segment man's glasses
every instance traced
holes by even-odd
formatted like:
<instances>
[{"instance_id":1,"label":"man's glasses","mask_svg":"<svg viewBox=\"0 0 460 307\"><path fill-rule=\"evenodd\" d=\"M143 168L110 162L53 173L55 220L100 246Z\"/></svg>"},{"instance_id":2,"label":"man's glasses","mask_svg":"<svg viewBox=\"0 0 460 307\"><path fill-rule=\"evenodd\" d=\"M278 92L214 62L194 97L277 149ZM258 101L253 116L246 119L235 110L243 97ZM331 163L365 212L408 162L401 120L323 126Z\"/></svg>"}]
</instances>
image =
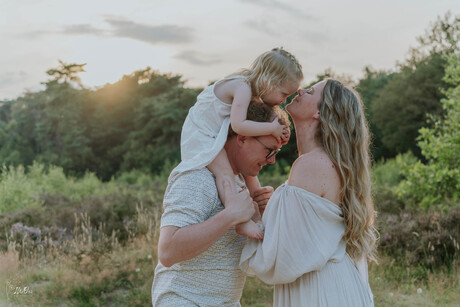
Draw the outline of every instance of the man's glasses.
<instances>
[{"instance_id":1,"label":"man's glasses","mask_svg":"<svg viewBox=\"0 0 460 307\"><path fill-rule=\"evenodd\" d=\"M273 157L281 151L281 148L277 149L273 149L268 147L256 137L253 138L255 139L261 144L268 150L269 150L268 154L265 157L267 160Z\"/></svg>"}]
</instances>

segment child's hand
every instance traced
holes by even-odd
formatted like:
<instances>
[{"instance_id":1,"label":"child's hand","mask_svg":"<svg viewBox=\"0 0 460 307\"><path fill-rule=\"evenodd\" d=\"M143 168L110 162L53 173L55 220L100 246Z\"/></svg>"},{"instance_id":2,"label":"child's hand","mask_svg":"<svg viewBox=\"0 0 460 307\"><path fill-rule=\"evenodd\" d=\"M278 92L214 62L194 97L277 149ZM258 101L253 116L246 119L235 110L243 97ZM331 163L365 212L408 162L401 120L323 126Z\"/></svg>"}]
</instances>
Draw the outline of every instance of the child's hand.
<instances>
[{"instance_id":1,"label":"child's hand","mask_svg":"<svg viewBox=\"0 0 460 307\"><path fill-rule=\"evenodd\" d=\"M285 128L288 126L283 125L278 122L278 117L277 117L271 122L272 128L272 135L276 138L278 142L282 143L282 138L285 132Z\"/></svg>"},{"instance_id":2,"label":"child's hand","mask_svg":"<svg viewBox=\"0 0 460 307\"><path fill-rule=\"evenodd\" d=\"M263 213L268 202L274 191L273 187L269 186L265 186L258 189L253 193L253 199L257 204L261 215L263 215Z\"/></svg>"},{"instance_id":3,"label":"child's hand","mask_svg":"<svg viewBox=\"0 0 460 307\"><path fill-rule=\"evenodd\" d=\"M281 144L282 146L287 144L290 138L291 133L289 127L285 126L284 130L283 131L283 136L281 138Z\"/></svg>"}]
</instances>

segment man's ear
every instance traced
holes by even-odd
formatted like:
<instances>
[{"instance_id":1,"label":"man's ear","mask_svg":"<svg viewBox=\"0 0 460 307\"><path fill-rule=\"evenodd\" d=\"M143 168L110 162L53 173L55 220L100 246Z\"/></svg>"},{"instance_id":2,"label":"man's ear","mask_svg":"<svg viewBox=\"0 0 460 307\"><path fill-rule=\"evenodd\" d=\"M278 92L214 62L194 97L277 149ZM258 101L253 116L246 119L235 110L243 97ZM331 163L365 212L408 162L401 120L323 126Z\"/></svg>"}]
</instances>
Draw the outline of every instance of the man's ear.
<instances>
[{"instance_id":1,"label":"man's ear","mask_svg":"<svg viewBox=\"0 0 460 307\"><path fill-rule=\"evenodd\" d=\"M246 136L241 135L237 135L236 137L237 141L237 144L240 146L246 142L247 138Z\"/></svg>"}]
</instances>

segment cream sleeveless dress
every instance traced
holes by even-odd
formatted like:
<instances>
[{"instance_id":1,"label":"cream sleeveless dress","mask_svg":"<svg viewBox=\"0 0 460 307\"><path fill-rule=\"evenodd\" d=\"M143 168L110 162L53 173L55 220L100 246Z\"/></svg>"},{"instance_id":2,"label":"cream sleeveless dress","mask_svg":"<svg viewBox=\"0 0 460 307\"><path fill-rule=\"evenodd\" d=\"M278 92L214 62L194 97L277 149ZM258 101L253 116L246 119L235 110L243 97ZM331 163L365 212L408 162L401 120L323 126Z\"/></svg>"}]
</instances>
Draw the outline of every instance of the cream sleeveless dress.
<instances>
[{"instance_id":1,"label":"cream sleeveless dress","mask_svg":"<svg viewBox=\"0 0 460 307\"><path fill-rule=\"evenodd\" d=\"M269 201L263 216L263 222L265 226L265 235L263 241L248 239L243 249L240 261L240 267L247 275L256 276L266 283L274 285L274 306L348 306L352 307L363 306L373 306L373 296L368 283L367 263L364 259L355 264L346 253L346 247L343 237L345 230L341 209L335 204L328 200L298 187L285 184L277 189Z\"/></svg>"},{"instance_id":2,"label":"cream sleeveless dress","mask_svg":"<svg viewBox=\"0 0 460 307\"><path fill-rule=\"evenodd\" d=\"M171 173L169 180L179 173L204 167L214 160L214 159L224 146L226 141L230 122L231 105L222 101L215 95L214 90L215 86L223 81L235 79L245 79L245 76L232 76L227 78L220 80L209 86L198 95L196 103L189 111L182 128L181 139L181 162Z\"/></svg>"}]
</instances>

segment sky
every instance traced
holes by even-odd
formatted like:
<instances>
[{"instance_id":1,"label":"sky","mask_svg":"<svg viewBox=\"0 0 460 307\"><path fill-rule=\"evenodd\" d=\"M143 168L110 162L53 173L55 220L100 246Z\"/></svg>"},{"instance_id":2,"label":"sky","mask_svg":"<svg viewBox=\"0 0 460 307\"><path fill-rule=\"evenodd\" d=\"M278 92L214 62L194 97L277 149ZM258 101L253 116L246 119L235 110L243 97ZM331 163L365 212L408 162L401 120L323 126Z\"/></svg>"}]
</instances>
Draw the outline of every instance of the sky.
<instances>
[{"instance_id":1,"label":"sky","mask_svg":"<svg viewBox=\"0 0 460 307\"><path fill-rule=\"evenodd\" d=\"M58 66L60 60L69 63L86 63L85 72L80 75L84 86L92 89L116 82L124 75L149 66L161 73L181 74L188 87L202 87L239 69L248 67L258 55L275 47L281 46L296 56L303 67L306 85L330 67L337 74L350 76L356 80L362 77L364 67L369 66L379 70L395 70L397 61L402 62L408 55L409 48L417 46L416 36L422 36L434 21L449 10L457 16L460 12L460 0L324 0L320 1L300 0L134 0L127 1L107 0L0 0L0 99L14 99L28 91L38 91L48 79L47 70Z\"/></svg>"}]
</instances>

